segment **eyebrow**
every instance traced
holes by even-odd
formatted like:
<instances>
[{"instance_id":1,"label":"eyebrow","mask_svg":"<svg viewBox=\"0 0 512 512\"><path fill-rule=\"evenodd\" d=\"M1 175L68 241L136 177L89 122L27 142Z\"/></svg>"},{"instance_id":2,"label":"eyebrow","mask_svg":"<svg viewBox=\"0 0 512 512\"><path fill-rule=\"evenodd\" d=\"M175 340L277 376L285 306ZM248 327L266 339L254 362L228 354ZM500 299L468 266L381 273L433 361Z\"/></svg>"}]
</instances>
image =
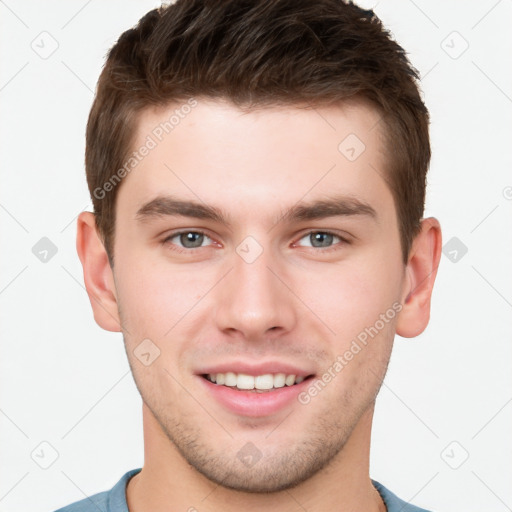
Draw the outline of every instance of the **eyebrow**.
<instances>
[{"instance_id":1,"label":"eyebrow","mask_svg":"<svg viewBox=\"0 0 512 512\"><path fill-rule=\"evenodd\" d=\"M378 216L376 210L367 203L351 196L336 196L305 203L297 203L282 213L280 217L276 222L286 222L290 223L308 220L315 220L332 217L366 216L378 222ZM230 217L222 209L199 202L188 200L182 200L173 196L166 195L154 198L139 208L135 217L140 222L146 222L152 219L170 216L182 216L213 221L231 227Z\"/></svg>"}]
</instances>

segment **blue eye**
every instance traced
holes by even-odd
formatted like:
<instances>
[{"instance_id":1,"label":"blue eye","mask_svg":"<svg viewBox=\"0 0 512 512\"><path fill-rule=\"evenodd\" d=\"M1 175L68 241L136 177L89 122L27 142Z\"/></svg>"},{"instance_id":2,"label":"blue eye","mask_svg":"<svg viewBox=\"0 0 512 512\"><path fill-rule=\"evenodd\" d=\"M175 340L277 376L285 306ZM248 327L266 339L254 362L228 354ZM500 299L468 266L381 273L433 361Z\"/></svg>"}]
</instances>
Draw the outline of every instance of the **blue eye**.
<instances>
[{"instance_id":1,"label":"blue eye","mask_svg":"<svg viewBox=\"0 0 512 512\"><path fill-rule=\"evenodd\" d=\"M204 232L196 230L189 230L176 232L170 235L162 241L162 245L166 245L173 250L182 253L187 252L191 253L195 249L203 248L212 245L213 240ZM330 250L336 250L339 243L350 244L349 240L331 232L318 230L306 233L299 241L306 240L308 243L300 244L296 244L305 247L310 247L314 249L320 249L320 252L327 252ZM211 242L205 244L208 240Z\"/></svg>"},{"instance_id":2,"label":"blue eye","mask_svg":"<svg viewBox=\"0 0 512 512\"><path fill-rule=\"evenodd\" d=\"M299 240L307 239L310 242L309 245L304 245L308 247L319 248L328 248L332 247L336 239L340 241L348 243L349 242L338 235L327 231L311 231Z\"/></svg>"},{"instance_id":3,"label":"blue eye","mask_svg":"<svg viewBox=\"0 0 512 512\"><path fill-rule=\"evenodd\" d=\"M207 239L211 240L206 234L200 231L181 231L183 232L178 232L171 235L164 240L163 243L171 242L173 244L184 249L193 249L202 247L203 242ZM179 243L173 242L174 239L178 239Z\"/></svg>"}]
</instances>

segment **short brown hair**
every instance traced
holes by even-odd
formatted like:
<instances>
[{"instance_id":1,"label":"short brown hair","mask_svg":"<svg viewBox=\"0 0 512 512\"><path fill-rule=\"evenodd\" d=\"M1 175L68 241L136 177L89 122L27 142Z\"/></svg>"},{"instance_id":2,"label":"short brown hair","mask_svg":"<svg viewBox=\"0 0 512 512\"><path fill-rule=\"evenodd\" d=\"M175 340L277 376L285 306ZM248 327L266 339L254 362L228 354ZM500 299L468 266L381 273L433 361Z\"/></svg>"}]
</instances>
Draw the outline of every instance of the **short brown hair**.
<instances>
[{"instance_id":1,"label":"short brown hair","mask_svg":"<svg viewBox=\"0 0 512 512\"><path fill-rule=\"evenodd\" d=\"M424 209L426 177L430 159L429 116L418 90L418 72L410 65L404 50L394 41L373 12L340 0L178 0L146 13L134 28L124 32L110 51L99 79L87 126L85 159L87 179L99 231L112 266L115 217L115 200L118 189L112 181L115 171L123 168L130 151L136 131L138 113L150 106L161 106L195 97L227 99L240 108L300 104L320 105L359 99L372 103L381 116L388 158L385 176L393 195L399 226L403 259L406 264L413 239L418 234Z\"/></svg>"}]
</instances>

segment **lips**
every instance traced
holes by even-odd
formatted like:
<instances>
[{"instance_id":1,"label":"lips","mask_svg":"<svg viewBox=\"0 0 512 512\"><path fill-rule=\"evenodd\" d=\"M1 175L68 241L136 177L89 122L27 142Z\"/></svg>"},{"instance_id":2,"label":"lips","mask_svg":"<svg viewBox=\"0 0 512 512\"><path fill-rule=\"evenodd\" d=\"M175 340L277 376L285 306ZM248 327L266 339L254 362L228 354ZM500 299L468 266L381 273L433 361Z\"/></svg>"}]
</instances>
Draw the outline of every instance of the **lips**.
<instances>
[{"instance_id":1,"label":"lips","mask_svg":"<svg viewBox=\"0 0 512 512\"><path fill-rule=\"evenodd\" d=\"M197 373L207 394L213 398L222 408L238 416L259 417L269 416L298 403L297 396L304 387L309 385L310 380L314 377L314 373L304 365L303 367L272 361L256 365L242 362L234 362L201 368Z\"/></svg>"}]
</instances>

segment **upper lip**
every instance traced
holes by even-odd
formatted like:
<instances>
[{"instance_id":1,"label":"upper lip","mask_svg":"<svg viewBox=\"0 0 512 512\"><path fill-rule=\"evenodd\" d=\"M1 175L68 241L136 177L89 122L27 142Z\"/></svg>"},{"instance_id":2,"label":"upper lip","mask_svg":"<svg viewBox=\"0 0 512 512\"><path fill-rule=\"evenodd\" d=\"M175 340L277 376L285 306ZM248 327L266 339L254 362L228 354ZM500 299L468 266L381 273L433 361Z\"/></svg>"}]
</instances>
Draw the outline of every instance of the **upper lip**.
<instances>
[{"instance_id":1,"label":"upper lip","mask_svg":"<svg viewBox=\"0 0 512 512\"><path fill-rule=\"evenodd\" d=\"M242 373L248 375L255 376L267 374L275 374L282 373L286 375L294 375L304 377L311 376L314 372L308 370L304 368L288 363L270 360L266 362L261 362L257 364L253 363L240 361L224 362L216 365L204 366L197 371L198 375L224 373L230 372L237 373Z\"/></svg>"}]
</instances>

